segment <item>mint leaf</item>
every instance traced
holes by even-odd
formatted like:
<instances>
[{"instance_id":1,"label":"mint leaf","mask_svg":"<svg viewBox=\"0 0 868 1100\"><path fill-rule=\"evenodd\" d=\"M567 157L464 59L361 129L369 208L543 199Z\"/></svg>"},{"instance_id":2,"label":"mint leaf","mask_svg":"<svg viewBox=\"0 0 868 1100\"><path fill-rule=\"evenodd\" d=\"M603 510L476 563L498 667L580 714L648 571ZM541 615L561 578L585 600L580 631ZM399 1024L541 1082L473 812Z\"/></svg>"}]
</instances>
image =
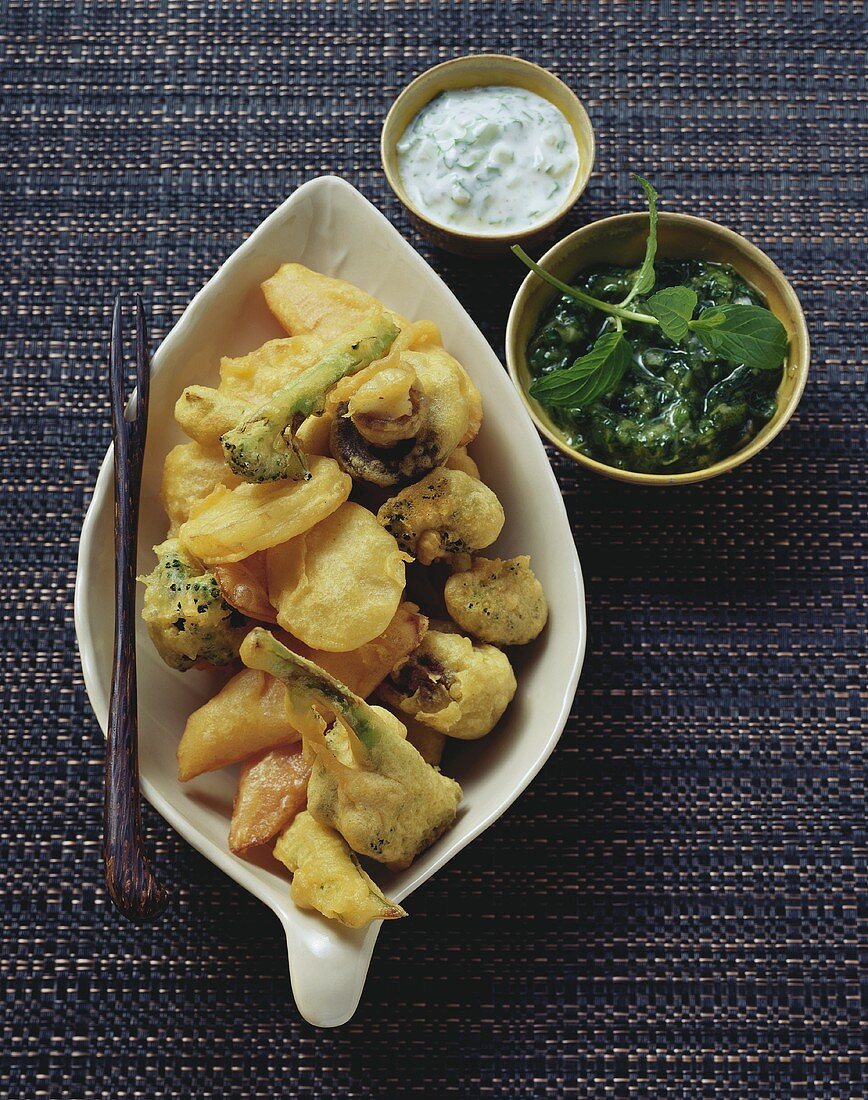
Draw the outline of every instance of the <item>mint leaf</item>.
<instances>
[{"instance_id":1,"label":"mint leaf","mask_svg":"<svg viewBox=\"0 0 868 1100\"><path fill-rule=\"evenodd\" d=\"M788 349L788 339L783 325L768 309L753 305L727 304L707 310L689 326L706 348L732 363L760 370L774 370L781 366Z\"/></svg>"},{"instance_id":2,"label":"mint leaf","mask_svg":"<svg viewBox=\"0 0 868 1100\"><path fill-rule=\"evenodd\" d=\"M665 336L675 343L680 343L688 333L689 324L698 301L697 294L690 288L683 286L675 286L659 291L646 301L646 307L651 314L656 317Z\"/></svg>"},{"instance_id":3,"label":"mint leaf","mask_svg":"<svg viewBox=\"0 0 868 1100\"><path fill-rule=\"evenodd\" d=\"M706 309L696 321L691 323L689 327L692 329L696 328L699 331L706 328L713 328L725 324L725 315L720 311L723 307L716 307L711 309Z\"/></svg>"},{"instance_id":4,"label":"mint leaf","mask_svg":"<svg viewBox=\"0 0 868 1100\"><path fill-rule=\"evenodd\" d=\"M586 354L576 360L571 367L552 372L534 381L529 391L531 396L549 406L576 409L608 393L617 385L632 362L632 348L622 331L604 333Z\"/></svg>"},{"instance_id":5,"label":"mint leaf","mask_svg":"<svg viewBox=\"0 0 868 1100\"><path fill-rule=\"evenodd\" d=\"M635 280L630 292L620 305L624 306L632 301L635 296L646 293L653 288L655 280L654 262L656 257L657 247L657 228L658 216L657 205L658 193L648 181L635 173L633 178L637 180L643 189L649 205L649 231L646 243L646 251L642 264L636 273Z\"/></svg>"}]
</instances>

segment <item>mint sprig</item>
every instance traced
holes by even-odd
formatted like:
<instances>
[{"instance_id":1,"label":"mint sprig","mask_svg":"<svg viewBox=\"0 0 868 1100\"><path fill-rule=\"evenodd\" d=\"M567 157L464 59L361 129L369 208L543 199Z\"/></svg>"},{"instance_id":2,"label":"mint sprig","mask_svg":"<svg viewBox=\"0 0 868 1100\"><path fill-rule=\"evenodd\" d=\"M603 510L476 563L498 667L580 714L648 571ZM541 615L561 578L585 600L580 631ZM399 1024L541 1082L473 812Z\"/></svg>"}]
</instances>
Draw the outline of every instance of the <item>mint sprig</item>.
<instances>
[{"instance_id":1,"label":"mint sprig","mask_svg":"<svg viewBox=\"0 0 868 1100\"><path fill-rule=\"evenodd\" d=\"M634 174L633 178L638 181L644 192L648 202L649 210L649 228L644 259L636 274L634 283L628 295L620 304L624 307L637 296L646 294L653 288L656 278L654 266L657 249L657 234L658 212L657 205L658 193L648 181L639 175Z\"/></svg>"},{"instance_id":2,"label":"mint sprig","mask_svg":"<svg viewBox=\"0 0 868 1100\"><path fill-rule=\"evenodd\" d=\"M644 296L653 288L656 278L654 267L657 250L657 192L649 182L640 176L635 176L646 196L649 208L649 229L644 259L635 274L630 293L618 304L606 302L560 280L541 267L518 245L512 245L512 252L532 271L560 292L615 319L616 330L603 333L589 350L569 367L554 371L536 380L529 389L531 396L550 406L578 408L612 391L618 384L632 361L634 349L623 329L624 323L654 325L675 345L683 344L691 333L711 352L733 365L759 370L778 370L787 355L788 341L785 328L769 309L754 305L728 304L707 309L694 319L698 299L694 289L684 286L663 288L645 301L646 313L628 307L637 296Z\"/></svg>"}]
</instances>

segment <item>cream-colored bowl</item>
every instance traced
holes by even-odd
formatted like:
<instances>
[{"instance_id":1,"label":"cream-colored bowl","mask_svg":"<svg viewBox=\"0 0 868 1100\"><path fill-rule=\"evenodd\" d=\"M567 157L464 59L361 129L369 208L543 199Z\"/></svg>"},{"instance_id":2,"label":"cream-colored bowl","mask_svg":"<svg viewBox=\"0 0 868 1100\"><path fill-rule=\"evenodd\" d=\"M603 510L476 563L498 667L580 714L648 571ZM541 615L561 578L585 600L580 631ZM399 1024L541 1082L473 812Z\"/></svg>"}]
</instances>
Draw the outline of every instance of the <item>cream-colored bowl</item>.
<instances>
[{"instance_id":1,"label":"cream-colored bowl","mask_svg":"<svg viewBox=\"0 0 868 1100\"><path fill-rule=\"evenodd\" d=\"M401 902L497 819L524 790L553 751L570 711L584 654L586 619L581 571L565 506L544 450L495 354L449 289L391 225L348 182L324 176L302 185L241 244L187 308L154 355L138 546L139 571L149 568L152 546L164 539L166 520L160 497L161 470L166 453L183 439L171 413L178 393L190 383L216 384L221 356L239 356L283 334L267 308L259 285L283 262L295 261L358 285L407 317L428 317L438 325L447 349L461 356L482 396L486 419L472 450L485 479L502 501L508 521L490 553L504 557L528 553L552 604L549 621L540 639L511 653L520 687L496 731L479 741L454 745L449 769L460 781L465 794L455 825L403 872L376 872L387 895ZM139 615L137 633L141 782L144 795L172 826L212 863L275 911L285 930L293 990L300 1013L314 1025L328 1027L345 1023L355 1012L382 921L355 931L293 905L286 870L266 854L250 860L230 853L227 840L238 769L220 769L182 785L177 778L176 746L188 715L214 694L221 681L220 672L175 672L161 662ZM113 648L113 460L110 448L101 468L81 536L75 595L75 619L86 688L103 731L107 727ZM455 875L452 888L460 895L460 875ZM425 935L421 925L403 934Z\"/></svg>"},{"instance_id":2,"label":"cream-colored bowl","mask_svg":"<svg viewBox=\"0 0 868 1100\"><path fill-rule=\"evenodd\" d=\"M537 327L539 316L560 293L531 272L521 286L509 314L506 336L508 370L537 428L557 447L585 467L617 480L652 486L671 486L703 481L725 473L754 456L776 437L794 412L804 389L809 368L810 342L803 312L794 290L780 269L758 248L733 231L705 219L681 214L661 213L658 225L658 258L700 259L729 265L766 298L768 305L785 327L790 343L774 416L744 448L706 468L683 473L653 474L619 469L597 461L571 447L545 407L529 396L530 377L525 350ZM638 213L611 217L586 225L552 247L539 261L542 267L567 283L588 267L603 264L638 266L643 258L648 228L648 215Z\"/></svg>"},{"instance_id":3,"label":"cream-colored bowl","mask_svg":"<svg viewBox=\"0 0 868 1100\"><path fill-rule=\"evenodd\" d=\"M585 189L593 169L595 150L594 131L582 103L564 83L550 72L521 58L493 54L460 57L435 66L420 75L400 93L386 116L381 137L381 158L388 182L422 233L438 246L458 254L478 257L504 254L514 242L531 248L550 237ZM549 101L564 115L576 138L579 160L577 174L563 203L543 221L524 231L483 235L448 227L429 218L409 199L398 169L397 144L407 127L423 107L437 95L446 90L492 85L508 85L525 89Z\"/></svg>"}]
</instances>

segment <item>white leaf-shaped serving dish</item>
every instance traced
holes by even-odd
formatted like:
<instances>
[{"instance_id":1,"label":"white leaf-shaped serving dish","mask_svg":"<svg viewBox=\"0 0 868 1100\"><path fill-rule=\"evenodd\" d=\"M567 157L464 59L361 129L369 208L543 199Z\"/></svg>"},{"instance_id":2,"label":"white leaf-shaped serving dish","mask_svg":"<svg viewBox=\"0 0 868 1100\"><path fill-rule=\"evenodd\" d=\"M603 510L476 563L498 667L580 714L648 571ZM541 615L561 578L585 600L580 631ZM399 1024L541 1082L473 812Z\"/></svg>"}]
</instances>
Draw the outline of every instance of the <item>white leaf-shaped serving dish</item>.
<instances>
[{"instance_id":1,"label":"white leaf-shaped serving dish","mask_svg":"<svg viewBox=\"0 0 868 1100\"><path fill-rule=\"evenodd\" d=\"M498 359L450 290L379 212L354 188L335 176L308 181L259 226L198 293L154 356L138 550L140 569L151 567L151 547L163 539L167 522L158 495L165 453L183 438L173 419L172 408L182 388L193 383L216 384L220 356L242 354L283 333L265 307L259 284L283 262L295 261L358 285L407 317L432 319L440 326L445 346L466 366L484 398L485 424L473 450L483 476L502 500L508 521L494 551L501 556L529 553L552 606L549 624L540 639L517 654L518 693L503 720L488 738L450 750L447 770L461 781L465 794L456 825L404 873L377 875L389 895L401 902L453 856L496 820L528 785L553 750L566 721L576 689L585 647L586 623L581 571L561 495L540 440ZM187 841L278 915L286 932L293 992L300 1012L312 1024L335 1027L349 1020L358 1004L380 924L355 932L295 907L289 896L289 881L275 863L247 861L230 854L226 838L237 774L230 768L181 785L176 778L176 748L187 715L213 693L214 683L209 673L174 673L160 661L139 621L138 650L141 779L144 796ZM112 659L114 549L111 450L102 465L82 531L75 597L75 619L87 691L102 730L106 730Z\"/></svg>"}]
</instances>

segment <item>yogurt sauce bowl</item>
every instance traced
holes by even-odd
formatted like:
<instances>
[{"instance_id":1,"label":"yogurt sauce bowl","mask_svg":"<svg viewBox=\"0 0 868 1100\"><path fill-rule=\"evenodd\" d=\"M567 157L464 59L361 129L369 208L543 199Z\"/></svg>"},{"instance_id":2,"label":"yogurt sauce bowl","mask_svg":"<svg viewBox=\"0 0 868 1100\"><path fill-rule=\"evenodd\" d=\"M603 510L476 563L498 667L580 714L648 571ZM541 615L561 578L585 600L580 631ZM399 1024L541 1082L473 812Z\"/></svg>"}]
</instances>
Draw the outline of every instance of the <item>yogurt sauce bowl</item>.
<instances>
[{"instance_id":1,"label":"yogurt sauce bowl","mask_svg":"<svg viewBox=\"0 0 868 1100\"><path fill-rule=\"evenodd\" d=\"M503 254L511 243L535 244L550 235L583 192L594 165L594 135L588 116L577 97L556 76L525 60L502 55L481 55L453 59L425 72L400 93L385 119L380 150L387 179L419 229L434 243L450 251L475 256Z\"/></svg>"}]
</instances>

